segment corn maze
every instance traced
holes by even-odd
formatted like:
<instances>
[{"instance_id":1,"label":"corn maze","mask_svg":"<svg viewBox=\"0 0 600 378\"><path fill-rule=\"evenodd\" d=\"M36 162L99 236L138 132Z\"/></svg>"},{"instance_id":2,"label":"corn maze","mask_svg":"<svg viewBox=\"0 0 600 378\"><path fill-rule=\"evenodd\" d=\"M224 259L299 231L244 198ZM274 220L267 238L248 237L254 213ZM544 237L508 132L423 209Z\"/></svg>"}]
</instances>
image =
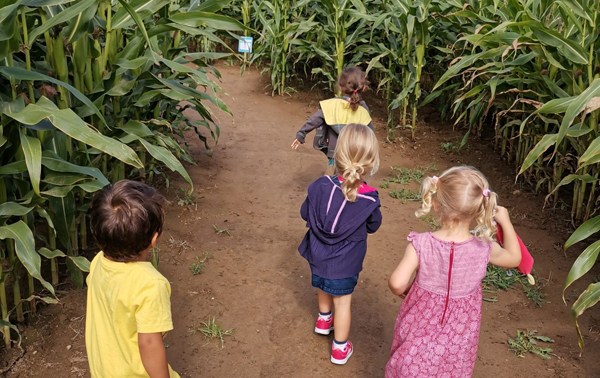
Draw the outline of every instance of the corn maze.
<instances>
[{"instance_id":1,"label":"corn maze","mask_svg":"<svg viewBox=\"0 0 600 378\"><path fill-rule=\"evenodd\" d=\"M336 78L345 66L359 65L367 72L375 92L387 101L387 140L391 142L406 129L414 139L419 130L419 112L428 105L463 133L462 146L484 135L492 135L497 152L515 169L515 176L546 197L548 205L570 208L572 225L578 227L564 247L592 238L600 229L598 176L600 172L600 137L598 126L600 111L600 0L328 0L316 1L304 0L19 0L0 2L0 261L0 302L4 345L9 349L19 338L15 325L36 312L38 302L55 303L60 267L64 265L79 288L90 263L82 254L90 249L87 213L93 193L109 183L128 177L150 182L168 179L166 171L175 171L193 185L182 163L193 163L183 133L191 129L209 150L221 133L207 103L227 112L213 61L227 58L238 60L243 69L255 65L268 76L272 95L293 94L295 84L303 80L336 93ZM574 264L568 276L565 289L592 269L600 250L600 242L593 240ZM598 301L600 283L592 283L572 306L573 320ZM255 37L254 52L244 59L233 50L240 35ZM202 118L192 122L183 112L191 108Z\"/></svg>"}]
</instances>

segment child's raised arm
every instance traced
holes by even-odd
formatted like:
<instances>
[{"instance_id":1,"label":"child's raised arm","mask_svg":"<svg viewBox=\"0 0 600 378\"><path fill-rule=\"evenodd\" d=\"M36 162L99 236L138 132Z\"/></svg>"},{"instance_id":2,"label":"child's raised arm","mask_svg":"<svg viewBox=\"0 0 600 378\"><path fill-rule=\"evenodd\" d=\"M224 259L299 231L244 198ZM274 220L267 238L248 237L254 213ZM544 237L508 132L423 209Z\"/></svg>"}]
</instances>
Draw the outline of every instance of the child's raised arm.
<instances>
[{"instance_id":1,"label":"child's raised arm","mask_svg":"<svg viewBox=\"0 0 600 378\"><path fill-rule=\"evenodd\" d=\"M389 289L396 295L403 295L411 286L411 278L418 266L419 261L417 253L411 242L406 248L405 253L399 264L390 277L389 282Z\"/></svg>"},{"instance_id":2,"label":"child's raised arm","mask_svg":"<svg viewBox=\"0 0 600 378\"><path fill-rule=\"evenodd\" d=\"M521 252L518 238L510 219L507 209L497 205L494 217L495 221L502 227L504 238L504 248L495 242L492 245L492 250L490 256L490 263L503 268L514 268L520 265L521 259Z\"/></svg>"}]
</instances>

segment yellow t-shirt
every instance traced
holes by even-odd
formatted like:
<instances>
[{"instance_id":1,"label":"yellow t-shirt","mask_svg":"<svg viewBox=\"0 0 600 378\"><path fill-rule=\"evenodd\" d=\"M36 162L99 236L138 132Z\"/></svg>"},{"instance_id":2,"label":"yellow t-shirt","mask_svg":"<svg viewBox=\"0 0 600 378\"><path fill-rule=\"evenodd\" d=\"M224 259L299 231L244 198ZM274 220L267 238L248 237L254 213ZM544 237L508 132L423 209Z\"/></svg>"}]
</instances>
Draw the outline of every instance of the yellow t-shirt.
<instances>
[{"instance_id":1,"label":"yellow t-shirt","mask_svg":"<svg viewBox=\"0 0 600 378\"><path fill-rule=\"evenodd\" d=\"M171 290L169 282L148 262L132 262L128 263L109 261L101 251L92 261L87 281L88 287L85 336L89 365L92 378L145 378L149 377L142 363L138 343L138 333L150 333L165 332L173 329L171 315L170 298ZM181 378L178 374L169 367L170 378Z\"/></svg>"}]
</instances>

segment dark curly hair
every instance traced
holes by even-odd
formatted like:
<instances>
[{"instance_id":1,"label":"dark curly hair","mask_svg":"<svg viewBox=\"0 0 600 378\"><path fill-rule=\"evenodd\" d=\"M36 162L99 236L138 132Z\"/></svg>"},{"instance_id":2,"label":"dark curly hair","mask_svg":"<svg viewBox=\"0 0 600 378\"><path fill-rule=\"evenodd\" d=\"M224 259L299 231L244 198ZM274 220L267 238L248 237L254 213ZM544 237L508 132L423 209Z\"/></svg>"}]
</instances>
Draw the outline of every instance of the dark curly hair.
<instances>
[{"instance_id":1,"label":"dark curly hair","mask_svg":"<svg viewBox=\"0 0 600 378\"><path fill-rule=\"evenodd\" d=\"M117 261L125 262L134 260L142 252L149 247L155 234L162 234L164 219L163 203L165 198L156 190L143 183L127 180L122 180L112 185L106 186L94 196L91 209L91 231L98 245L107 256Z\"/></svg>"}]
</instances>

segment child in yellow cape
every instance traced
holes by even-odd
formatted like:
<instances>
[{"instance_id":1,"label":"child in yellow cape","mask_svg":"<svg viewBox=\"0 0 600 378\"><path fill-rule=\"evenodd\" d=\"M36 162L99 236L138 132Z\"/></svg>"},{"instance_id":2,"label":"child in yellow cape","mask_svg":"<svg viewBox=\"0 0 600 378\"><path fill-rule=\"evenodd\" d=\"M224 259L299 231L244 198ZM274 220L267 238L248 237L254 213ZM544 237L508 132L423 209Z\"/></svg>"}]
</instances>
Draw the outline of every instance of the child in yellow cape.
<instances>
[{"instance_id":1,"label":"child in yellow cape","mask_svg":"<svg viewBox=\"0 0 600 378\"><path fill-rule=\"evenodd\" d=\"M365 73L358 67L347 67L341 74L338 80L339 89L342 96L329 99L320 102L320 108L302 127L296 134L296 138L291 145L292 149L297 149L299 145L305 143L306 134L315 129L314 148L323 152L328 158L327 176L333 174L334 166L333 158L339 134L344 126L354 123L363 124L373 129L372 121L369 109L366 104L361 98L361 94L369 88Z\"/></svg>"}]
</instances>

